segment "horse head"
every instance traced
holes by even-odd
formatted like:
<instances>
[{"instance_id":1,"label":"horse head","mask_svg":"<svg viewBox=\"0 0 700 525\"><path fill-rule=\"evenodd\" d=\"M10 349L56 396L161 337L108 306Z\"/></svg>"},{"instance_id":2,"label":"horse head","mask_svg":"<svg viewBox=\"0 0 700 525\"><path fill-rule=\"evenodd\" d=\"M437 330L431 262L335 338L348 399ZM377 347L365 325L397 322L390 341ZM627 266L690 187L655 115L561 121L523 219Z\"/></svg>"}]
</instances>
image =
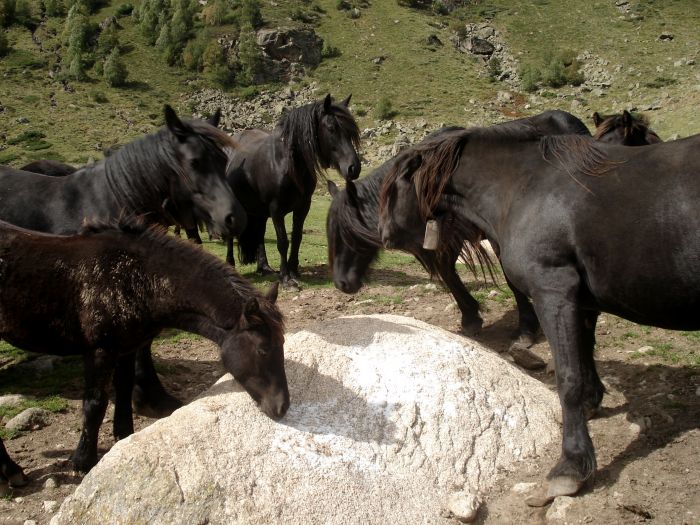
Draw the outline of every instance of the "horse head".
<instances>
[{"instance_id":1,"label":"horse head","mask_svg":"<svg viewBox=\"0 0 700 525\"><path fill-rule=\"evenodd\" d=\"M362 286L362 280L379 251L378 235L363 223L356 188L354 182L348 181L345 191L339 190L335 183L329 180L328 189L333 198L327 217L327 233L329 256L329 261L332 269L334 284L342 292L352 294L357 292Z\"/></svg>"},{"instance_id":2,"label":"horse head","mask_svg":"<svg viewBox=\"0 0 700 525\"><path fill-rule=\"evenodd\" d=\"M279 284L275 282L264 297L250 297L243 307L235 329L231 330L221 346L221 355L224 366L244 388L265 414L274 419L278 419L284 416L290 404L290 398L284 366L284 329L281 315L275 304Z\"/></svg>"},{"instance_id":3,"label":"horse head","mask_svg":"<svg viewBox=\"0 0 700 525\"><path fill-rule=\"evenodd\" d=\"M175 180L171 181L170 200L179 210L181 215L194 214L197 219L206 222L215 232L236 235L245 227L246 215L241 205L235 198L226 178L226 171L229 152L235 148L235 142L226 134L208 122L199 120L181 120L170 106L165 106L166 126L173 138L172 143L182 176Z\"/></svg>"},{"instance_id":4,"label":"horse head","mask_svg":"<svg viewBox=\"0 0 700 525\"><path fill-rule=\"evenodd\" d=\"M357 150L360 140L358 126L348 108L351 95L339 104L334 103L329 93L323 101L322 110L317 128L318 141L324 165L333 167L338 170L346 181L351 181L360 177L361 165Z\"/></svg>"},{"instance_id":5,"label":"horse head","mask_svg":"<svg viewBox=\"0 0 700 525\"><path fill-rule=\"evenodd\" d=\"M654 131L650 129L648 119L642 115L633 115L625 109L622 114L608 115L600 115L597 111L593 115L593 120L596 127L594 138L599 141L607 143L629 146L642 146L662 142L660 138Z\"/></svg>"}]
</instances>

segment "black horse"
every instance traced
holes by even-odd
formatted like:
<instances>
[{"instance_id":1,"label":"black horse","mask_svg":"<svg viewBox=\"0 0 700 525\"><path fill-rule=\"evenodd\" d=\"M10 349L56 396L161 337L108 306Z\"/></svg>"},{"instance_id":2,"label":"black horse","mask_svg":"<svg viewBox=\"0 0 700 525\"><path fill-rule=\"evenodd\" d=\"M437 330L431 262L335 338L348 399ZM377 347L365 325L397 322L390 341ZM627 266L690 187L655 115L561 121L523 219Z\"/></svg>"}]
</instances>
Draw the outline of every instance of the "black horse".
<instances>
[{"instance_id":1,"label":"black horse","mask_svg":"<svg viewBox=\"0 0 700 525\"><path fill-rule=\"evenodd\" d=\"M78 170L76 167L59 161L48 159L39 160L33 161L19 168L21 172L24 171L58 177L69 175Z\"/></svg>"},{"instance_id":2,"label":"black horse","mask_svg":"<svg viewBox=\"0 0 700 525\"><path fill-rule=\"evenodd\" d=\"M181 223L194 212L199 220L204 220L220 231L235 234L245 224L245 212L235 199L225 177L228 157L237 145L228 135L206 122L197 120L180 120L170 106L165 106L166 125L159 131L124 146L112 155L63 177L52 177L0 167L0 219L25 228L51 233L68 234L77 232L85 219L114 219L124 213L144 216L148 222L163 224ZM165 392L156 374L151 357L149 340L138 355L134 401L141 414L166 415L182 404Z\"/></svg>"},{"instance_id":3,"label":"black horse","mask_svg":"<svg viewBox=\"0 0 700 525\"><path fill-rule=\"evenodd\" d=\"M562 456L550 473L547 495L528 501L534 505L545 504L557 495L575 494L596 469L596 459L585 419L600 406L605 390L597 374L593 357L596 321L601 310L644 324L679 330L700 329L700 218L696 204L700 198L700 136L638 148L612 146L579 136L545 136L506 126L463 131L428 147L411 149L397 161L396 168L386 178L380 209L380 231L384 241L403 235L402 223L410 223L416 213L424 219L443 213L480 230L497 248L505 275L514 286L531 298L554 356L558 390L563 414ZM659 250L663 244L673 250Z\"/></svg>"},{"instance_id":4,"label":"black horse","mask_svg":"<svg viewBox=\"0 0 700 525\"><path fill-rule=\"evenodd\" d=\"M34 232L0 222L0 337L24 350L61 355L84 355L85 392L83 402L83 426L79 443L71 458L77 471L87 472L97 461L98 431L104 417L112 378L115 390L114 437L119 440L133 433L131 399L134 376L135 351L147 344L164 328L175 328L202 335L220 345L223 365L237 379L268 416L277 419L284 415L289 405L289 395L284 367L283 345L284 335L282 315L274 304L277 293L276 283L266 298L224 262L202 250L165 234L164 230L144 227L143 223L124 221L118 225L87 225L78 236L60 236ZM0 494L7 490L8 484L21 485L26 481L21 468L10 459L0 439Z\"/></svg>"},{"instance_id":5,"label":"black horse","mask_svg":"<svg viewBox=\"0 0 700 525\"><path fill-rule=\"evenodd\" d=\"M257 271L263 273L273 272L267 261L264 240L267 219L271 217L275 228L280 256L280 279L283 285L296 286L299 279L299 248L301 243L303 225L311 204L311 199L321 170L331 167L337 169L347 181L355 179L360 175L361 165L356 149L359 145L359 129L348 108L350 97L339 104L333 103L329 94L323 101L311 103L287 112L273 131L249 130L234 136L239 145L230 158L229 184L248 213L248 226L238 237L240 261L245 264L257 261ZM290 212L294 213L291 240L291 252L287 258L289 245L284 218ZM228 239L227 261L233 265L232 237Z\"/></svg>"},{"instance_id":6,"label":"black horse","mask_svg":"<svg viewBox=\"0 0 700 525\"><path fill-rule=\"evenodd\" d=\"M606 115L601 115L596 112L593 115L593 120L596 127L593 137L602 142L630 146L643 146L663 142L659 136L654 131L649 128L649 121L645 116L641 115L634 116L625 109L622 114Z\"/></svg>"},{"instance_id":7,"label":"black horse","mask_svg":"<svg viewBox=\"0 0 700 525\"><path fill-rule=\"evenodd\" d=\"M396 157L386 162L367 177L355 183L349 182L345 191L338 191L334 183L329 182L329 190L333 196L327 220L329 259L336 287L346 293L355 293L362 285L362 280L382 246L378 230L379 191L386 175L396 164ZM406 251L415 256L432 276L438 276L451 292L462 314L461 326L464 334L471 335L481 330L483 321L479 313L479 304L469 293L455 269L455 264L460 257L476 274L476 264L489 268L489 257L479 242L482 238L479 232L451 221L439 221L441 244L439 251L425 250L422 246L425 225L416 217L409 234L394 240L393 247ZM534 310L526 297L508 283L514 293L519 315L519 323L510 352L518 364L530 369L542 368L546 364L533 353L524 351L535 343L539 325ZM575 134L591 136L586 127L579 119L564 111L553 110L531 117L496 125L518 126L545 134ZM465 128L453 127L439 130L430 135L419 144L421 148L438 141L453 132L461 132Z\"/></svg>"}]
</instances>

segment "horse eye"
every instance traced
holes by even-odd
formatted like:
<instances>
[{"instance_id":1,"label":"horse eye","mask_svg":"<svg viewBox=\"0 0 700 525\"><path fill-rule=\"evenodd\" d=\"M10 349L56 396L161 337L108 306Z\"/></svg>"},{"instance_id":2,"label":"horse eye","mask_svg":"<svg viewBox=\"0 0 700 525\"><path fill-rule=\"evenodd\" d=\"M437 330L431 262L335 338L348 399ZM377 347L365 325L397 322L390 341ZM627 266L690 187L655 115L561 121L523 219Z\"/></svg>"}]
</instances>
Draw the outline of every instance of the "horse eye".
<instances>
[{"instance_id":1,"label":"horse eye","mask_svg":"<svg viewBox=\"0 0 700 525\"><path fill-rule=\"evenodd\" d=\"M268 354L267 350L263 347L258 347L257 350L258 355L262 357L266 357Z\"/></svg>"}]
</instances>

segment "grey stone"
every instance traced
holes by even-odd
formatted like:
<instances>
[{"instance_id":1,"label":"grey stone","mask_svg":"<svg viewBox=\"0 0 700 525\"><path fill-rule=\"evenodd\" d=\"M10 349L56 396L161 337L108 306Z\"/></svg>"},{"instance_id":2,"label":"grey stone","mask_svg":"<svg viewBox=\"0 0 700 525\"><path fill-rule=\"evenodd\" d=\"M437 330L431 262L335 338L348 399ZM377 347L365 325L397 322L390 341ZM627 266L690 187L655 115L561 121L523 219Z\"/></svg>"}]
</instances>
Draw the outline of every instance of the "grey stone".
<instances>
[{"instance_id":1,"label":"grey stone","mask_svg":"<svg viewBox=\"0 0 700 525\"><path fill-rule=\"evenodd\" d=\"M470 523L475 520L482 502L481 497L475 494L461 492L450 494L446 505L452 517L463 523Z\"/></svg>"},{"instance_id":2,"label":"grey stone","mask_svg":"<svg viewBox=\"0 0 700 525\"><path fill-rule=\"evenodd\" d=\"M238 384L226 375L200 398L115 445L89 473L51 521L52 525L91 523L192 523L283 524L411 523L454 524L439 511L452 493L483 494L515 467L514 462L536 455L559 435L556 396L541 384L477 343L414 319L390 315L340 317L286 336L285 352L292 407L279 423L265 417Z\"/></svg>"},{"instance_id":3,"label":"grey stone","mask_svg":"<svg viewBox=\"0 0 700 525\"><path fill-rule=\"evenodd\" d=\"M564 521L568 510L574 501L574 498L567 496L560 496L555 498L546 514L546 521L551 522Z\"/></svg>"},{"instance_id":4,"label":"grey stone","mask_svg":"<svg viewBox=\"0 0 700 525\"><path fill-rule=\"evenodd\" d=\"M25 520L23 523L23 525L37 525L37 522L34 520Z\"/></svg>"},{"instance_id":5,"label":"grey stone","mask_svg":"<svg viewBox=\"0 0 700 525\"><path fill-rule=\"evenodd\" d=\"M46 512L51 514L55 513L58 507L58 502L53 500L47 500L43 501L43 507L45 511Z\"/></svg>"},{"instance_id":6,"label":"grey stone","mask_svg":"<svg viewBox=\"0 0 700 525\"><path fill-rule=\"evenodd\" d=\"M17 407L18 406L29 399L29 398L23 395L19 394L8 394L0 396L0 407L7 408Z\"/></svg>"},{"instance_id":7,"label":"grey stone","mask_svg":"<svg viewBox=\"0 0 700 525\"><path fill-rule=\"evenodd\" d=\"M21 431L31 430L35 429L42 428L49 424L52 417L52 413L46 410L39 408L28 408L9 420L5 425L6 429Z\"/></svg>"},{"instance_id":8,"label":"grey stone","mask_svg":"<svg viewBox=\"0 0 700 525\"><path fill-rule=\"evenodd\" d=\"M257 42L270 57L276 60L286 60L290 62L299 62L305 65L313 67L317 66L321 60L321 53L323 46L323 40L311 29L274 28L276 29L262 29L257 32Z\"/></svg>"},{"instance_id":9,"label":"grey stone","mask_svg":"<svg viewBox=\"0 0 700 525\"><path fill-rule=\"evenodd\" d=\"M495 46L486 40L476 37L472 37L470 44L470 51L475 54L491 56L495 50Z\"/></svg>"},{"instance_id":10,"label":"grey stone","mask_svg":"<svg viewBox=\"0 0 700 525\"><path fill-rule=\"evenodd\" d=\"M58 482L56 478L52 476L50 476L45 480L44 484L44 488L47 489L53 489L58 487L59 486Z\"/></svg>"}]
</instances>

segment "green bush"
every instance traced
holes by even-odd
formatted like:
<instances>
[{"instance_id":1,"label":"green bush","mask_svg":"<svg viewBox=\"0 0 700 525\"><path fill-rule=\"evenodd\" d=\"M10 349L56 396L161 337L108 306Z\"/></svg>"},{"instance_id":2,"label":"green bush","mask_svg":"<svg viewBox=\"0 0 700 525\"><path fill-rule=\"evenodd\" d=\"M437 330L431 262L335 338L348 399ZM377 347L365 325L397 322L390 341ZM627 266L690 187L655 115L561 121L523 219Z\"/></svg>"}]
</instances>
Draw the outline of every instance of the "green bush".
<instances>
[{"instance_id":1,"label":"green bush","mask_svg":"<svg viewBox=\"0 0 700 525\"><path fill-rule=\"evenodd\" d=\"M323 49L322 52L322 57L325 58L333 58L341 56L341 52L339 48L331 45L330 44L326 44Z\"/></svg>"},{"instance_id":2,"label":"green bush","mask_svg":"<svg viewBox=\"0 0 700 525\"><path fill-rule=\"evenodd\" d=\"M378 119L382 120L386 120L390 119L396 115L396 111L394 111L391 100L386 97L382 97L378 102L375 110L375 114Z\"/></svg>"},{"instance_id":3,"label":"green bush","mask_svg":"<svg viewBox=\"0 0 700 525\"><path fill-rule=\"evenodd\" d=\"M118 17L125 17L131 15L134 10L134 8L133 4L129 3L121 3L117 8L114 14Z\"/></svg>"},{"instance_id":4,"label":"green bush","mask_svg":"<svg viewBox=\"0 0 700 525\"><path fill-rule=\"evenodd\" d=\"M100 91L92 91L90 94L91 98L94 102L102 104L108 102L108 99L104 93Z\"/></svg>"},{"instance_id":5,"label":"green bush","mask_svg":"<svg viewBox=\"0 0 700 525\"><path fill-rule=\"evenodd\" d=\"M500 59L497 57L492 57L488 63L488 73L490 81L495 81L499 78L502 73L502 67Z\"/></svg>"},{"instance_id":6,"label":"green bush","mask_svg":"<svg viewBox=\"0 0 700 525\"><path fill-rule=\"evenodd\" d=\"M241 6L242 14L242 23L247 23L251 25L253 29L257 29L261 27L264 22L261 11L259 0L242 0Z\"/></svg>"},{"instance_id":7,"label":"green bush","mask_svg":"<svg viewBox=\"0 0 700 525\"><path fill-rule=\"evenodd\" d=\"M114 48L104 63L104 78L108 85L112 87L117 87L124 86L127 80L128 74L126 67L121 58L120 53L118 48Z\"/></svg>"},{"instance_id":8,"label":"green bush","mask_svg":"<svg viewBox=\"0 0 700 525\"><path fill-rule=\"evenodd\" d=\"M52 17L60 17L66 15L66 8L62 0L44 0L44 9L47 16Z\"/></svg>"},{"instance_id":9,"label":"green bush","mask_svg":"<svg viewBox=\"0 0 700 525\"><path fill-rule=\"evenodd\" d=\"M524 91L529 92L533 92L537 90L538 84L541 79L541 74L539 70L535 67L531 65L527 64L522 67L520 72L522 87Z\"/></svg>"},{"instance_id":10,"label":"green bush","mask_svg":"<svg viewBox=\"0 0 700 525\"><path fill-rule=\"evenodd\" d=\"M107 58L114 48L119 48L119 41L116 28L114 24L111 24L100 33L97 44L97 55L101 58Z\"/></svg>"},{"instance_id":11,"label":"green bush","mask_svg":"<svg viewBox=\"0 0 700 525\"><path fill-rule=\"evenodd\" d=\"M13 138L7 140L7 145L17 145L22 143L29 142L37 141L46 137L46 136L43 132L34 130L28 130Z\"/></svg>"},{"instance_id":12,"label":"green bush","mask_svg":"<svg viewBox=\"0 0 700 525\"><path fill-rule=\"evenodd\" d=\"M255 32L251 29L241 31L239 50L239 60L241 69L241 73L239 79L243 85L249 85L255 83L258 76L261 71L262 65L262 56L256 38Z\"/></svg>"},{"instance_id":13,"label":"green bush","mask_svg":"<svg viewBox=\"0 0 700 525\"><path fill-rule=\"evenodd\" d=\"M11 48L7 35L4 29L0 28L0 57L6 56L10 52Z\"/></svg>"},{"instance_id":14,"label":"green bush","mask_svg":"<svg viewBox=\"0 0 700 525\"><path fill-rule=\"evenodd\" d=\"M348 10L352 8L352 5L346 0L337 0L336 3L336 9L339 10Z\"/></svg>"}]
</instances>

